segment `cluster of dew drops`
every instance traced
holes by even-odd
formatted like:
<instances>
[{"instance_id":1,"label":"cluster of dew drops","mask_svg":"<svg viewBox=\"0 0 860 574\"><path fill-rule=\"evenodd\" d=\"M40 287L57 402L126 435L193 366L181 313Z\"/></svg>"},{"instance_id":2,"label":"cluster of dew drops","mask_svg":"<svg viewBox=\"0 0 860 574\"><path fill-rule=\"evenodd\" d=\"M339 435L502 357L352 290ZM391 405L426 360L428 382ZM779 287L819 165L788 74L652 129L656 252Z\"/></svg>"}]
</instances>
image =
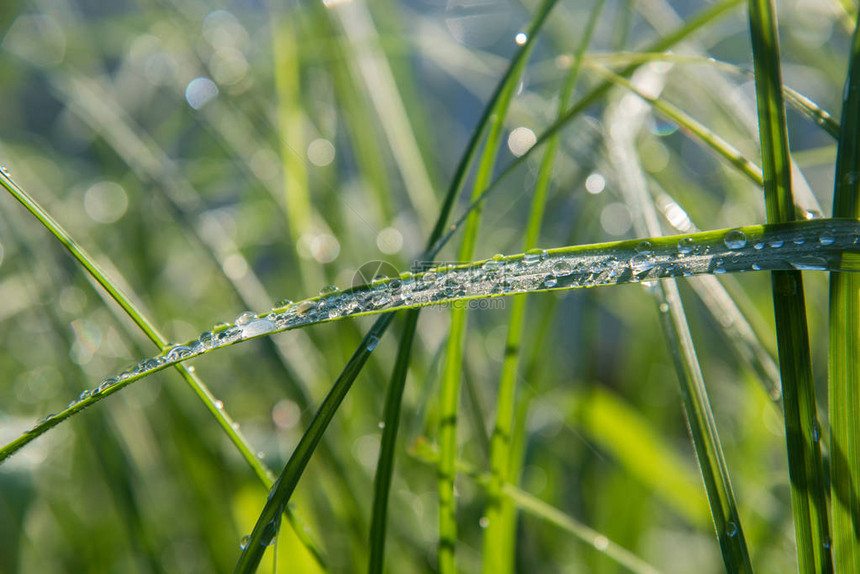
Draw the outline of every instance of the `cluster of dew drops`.
<instances>
[{"instance_id":1,"label":"cluster of dew drops","mask_svg":"<svg viewBox=\"0 0 860 574\"><path fill-rule=\"evenodd\" d=\"M517 256L496 255L491 259L468 266L438 265L424 271L406 272L397 277L377 276L370 284L345 291L331 285L321 288L319 297L295 303L289 300L279 300L270 312L260 315L249 312L242 312L232 324L222 322L192 341L172 346L159 356L147 359L116 376L106 378L95 388L84 392L68 405L70 409L101 394L129 379L220 347L248 339L320 322L374 311L445 302L453 300L546 290L648 281L662 277L687 276L703 273L722 273L728 270L760 270L758 255L766 250L778 251L789 242L794 244L794 256L784 261L792 268L806 270L825 270L829 268L828 258L815 254L815 248L830 246L836 242L856 248L860 242L855 225L849 237L826 230L815 235L789 232L771 235L768 240L749 242L743 231L737 229L727 232L720 241L697 241L689 235L668 246L662 243L656 248L648 241L620 244L616 248L577 252L534 249ZM53 419L57 415L49 415L39 421L31 431ZM367 343L367 350L372 352L379 340L371 337Z\"/></svg>"}]
</instances>

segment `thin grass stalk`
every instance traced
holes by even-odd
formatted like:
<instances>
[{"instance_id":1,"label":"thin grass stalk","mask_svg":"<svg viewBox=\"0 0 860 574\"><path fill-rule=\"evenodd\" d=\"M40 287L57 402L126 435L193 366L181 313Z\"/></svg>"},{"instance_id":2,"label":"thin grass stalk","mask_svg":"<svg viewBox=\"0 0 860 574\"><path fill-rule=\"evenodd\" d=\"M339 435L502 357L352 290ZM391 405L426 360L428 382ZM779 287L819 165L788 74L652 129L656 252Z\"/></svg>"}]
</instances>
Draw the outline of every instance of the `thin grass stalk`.
<instances>
[{"instance_id":1,"label":"thin grass stalk","mask_svg":"<svg viewBox=\"0 0 860 574\"><path fill-rule=\"evenodd\" d=\"M63 227L26 192L12 180L8 173L0 169L0 184L40 222L66 249L72 256L123 310L127 315L162 352L169 348L170 344L154 325L138 308L135 304L101 268L93 257L65 231ZM199 377L182 364L176 364L175 368L212 415L262 483L268 488L273 483L274 477L271 471L259 457L239 430L238 426ZM323 568L325 563L318 545L310 537L289 509L284 509L290 523L296 531L300 539Z\"/></svg>"},{"instance_id":2,"label":"thin grass stalk","mask_svg":"<svg viewBox=\"0 0 860 574\"><path fill-rule=\"evenodd\" d=\"M439 544L437 554L437 566L441 574L456 574L455 551L457 536L455 489L457 446L457 422L459 407L460 384L463 368L463 349L468 315L466 308L454 307L452 311L444 366L440 386L440 418L438 439L440 447L440 461L437 471L439 502ZM501 92L496 113L492 117L483 153L476 174L471 201L476 201L491 182L497 152L504 130L504 123L508 108L514 93L513 82ZM482 205L478 204L470 213L466 220L458 260L467 261L473 259L482 213ZM526 35L532 38L540 28L558 0L543 0ZM528 42L522 52L525 56L517 61L513 75L516 80L521 76L533 46L533 42Z\"/></svg>"},{"instance_id":3,"label":"thin grass stalk","mask_svg":"<svg viewBox=\"0 0 860 574\"><path fill-rule=\"evenodd\" d=\"M516 510L512 502L501 495L502 486L506 483L516 484L517 460L511 446L514 429L514 417L516 390L528 297L524 295L512 298L502 370L496 404L496 417L490 444L490 479L487 490L488 502L486 511L487 525L485 529L482 566L484 574L504 574L513 571L515 542ZM534 248L537 244L552 176L558 141L555 135L547 144L539 171L526 230L523 251ZM560 96L558 115L563 115L578 79L583 56L591 40L603 7L605 0L597 0L592 10L576 52L574 62L567 77Z\"/></svg>"},{"instance_id":4,"label":"thin grass stalk","mask_svg":"<svg viewBox=\"0 0 860 574\"><path fill-rule=\"evenodd\" d=\"M274 518L278 515L277 508L286 506L307 464L330 421L367 359L390 324L392 315L386 314L378 319L358 347L321 405L277 481L240 557L234 572L251 572L255 570L267 545L277 528ZM462 157L446 195L422 260L429 262L435 254L432 247L438 243L444 232L457 195L461 189L474 159L480 142L499 106L503 94L512 88L520 62L524 62L534 38L532 33L523 47L515 56L484 111ZM399 416L397 420L386 420L382 441L396 441ZM378 528L370 534L375 541L371 546L378 553L384 551L384 535ZM401 394L406 374L405 370L389 386L389 394ZM412 325L412 334L406 333L402 339L411 341L415 323L409 318L407 326ZM381 555L370 558L380 569L383 563ZM393 457L393 446L387 446L379 451ZM383 462L382 467L390 473L393 469L393 463ZM380 513L386 509L385 505L374 503L374 508ZM372 519L377 523L386 520L384 514ZM380 483L390 487L390 477ZM381 486L380 491L387 498L387 489ZM401 343L407 348L406 357L412 346ZM417 314L418 309L410 312Z\"/></svg>"},{"instance_id":5,"label":"thin grass stalk","mask_svg":"<svg viewBox=\"0 0 860 574\"><path fill-rule=\"evenodd\" d=\"M834 569L831 556L825 480L821 456L820 435L806 319L802 277L799 271L773 272L772 279L779 362L782 381L784 413L798 562L801 572L830 572ZM749 16L753 50L767 221L774 223L792 221L795 213L791 182L791 164L783 94L776 11L773 0L749 0Z\"/></svg>"},{"instance_id":6,"label":"thin grass stalk","mask_svg":"<svg viewBox=\"0 0 860 574\"><path fill-rule=\"evenodd\" d=\"M290 236L293 245L298 245L300 237L310 231L313 217L309 193L307 169L302 155L305 147L301 101L300 51L298 38L299 28L294 22L297 9L289 10L281 9L274 12L271 22L274 88L277 99L278 138L283 180L284 203ZM319 284L320 273L307 264L303 258L296 257L301 273L303 288L310 289L315 282Z\"/></svg>"},{"instance_id":7,"label":"thin grass stalk","mask_svg":"<svg viewBox=\"0 0 860 574\"><path fill-rule=\"evenodd\" d=\"M478 205L473 201L466 213L446 235L447 220L476 155L481 141L495 115L501 111L503 95L516 84L518 73L528 56L530 48L546 19L536 19L530 29L526 43L516 54L496 87L483 112L461 158L443 202L440 215L428 240L422 262L428 265L463 221ZM387 504L394 465L393 459L399 423L399 411L393 405L401 400L408 369L394 369L386 396L386 416L383 421L384 426L375 480L374 500L370 539L371 552L368 571L372 574L382 573L384 560L385 528L387 517ZM404 362L408 364L418 316L420 309L409 310L398 351L398 361L402 356Z\"/></svg>"},{"instance_id":8,"label":"thin grass stalk","mask_svg":"<svg viewBox=\"0 0 860 574\"><path fill-rule=\"evenodd\" d=\"M728 572L753 572L727 465L724 456L699 362L676 281L669 279L655 285L653 289L663 333L672 356L681 392L681 398L699 465L724 563ZM656 236L661 233L656 207L647 189L644 173L635 153L634 141L646 111L643 103L639 106L617 104L607 115L608 131L610 135L610 156L617 169L621 186L635 215L634 224L639 233ZM650 87L662 92L663 79L655 75ZM643 247L650 252L650 245Z\"/></svg>"},{"instance_id":9,"label":"thin grass stalk","mask_svg":"<svg viewBox=\"0 0 860 574\"><path fill-rule=\"evenodd\" d=\"M860 571L860 415L858 411L860 407L860 278L847 273L830 273L829 411L830 415L830 484L832 521L832 552L836 570L840 572ZM860 26L854 32L849 68L844 91L840 134L836 165L833 216L860 219Z\"/></svg>"}]
</instances>

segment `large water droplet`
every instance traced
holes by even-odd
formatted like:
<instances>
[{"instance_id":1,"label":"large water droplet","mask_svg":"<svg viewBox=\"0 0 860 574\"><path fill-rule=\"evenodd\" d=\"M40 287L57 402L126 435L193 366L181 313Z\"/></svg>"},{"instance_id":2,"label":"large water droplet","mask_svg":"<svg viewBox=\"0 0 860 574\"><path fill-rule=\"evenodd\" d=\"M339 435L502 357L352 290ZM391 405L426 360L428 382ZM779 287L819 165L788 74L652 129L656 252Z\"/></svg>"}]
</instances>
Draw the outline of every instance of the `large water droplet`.
<instances>
[{"instance_id":1,"label":"large water droplet","mask_svg":"<svg viewBox=\"0 0 860 574\"><path fill-rule=\"evenodd\" d=\"M783 240L779 239L774 239L769 241L769 245L773 248L779 248L783 246L784 242Z\"/></svg>"},{"instance_id":2,"label":"large water droplet","mask_svg":"<svg viewBox=\"0 0 860 574\"><path fill-rule=\"evenodd\" d=\"M272 332L276 329L275 323L266 318L261 318L248 323L242 327L241 333L243 338L248 338Z\"/></svg>"},{"instance_id":3,"label":"large water droplet","mask_svg":"<svg viewBox=\"0 0 860 574\"><path fill-rule=\"evenodd\" d=\"M563 277L571 275L574 271L574 267L573 263L565 259L562 259L555 262L552 267L552 272L555 277Z\"/></svg>"},{"instance_id":4,"label":"large water droplet","mask_svg":"<svg viewBox=\"0 0 860 574\"><path fill-rule=\"evenodd\" d=\"M171 348L170 348L165 357L167 361L176 361L191 354L191 349L187 346L181 345L177 345Z\"/></svg>"},{"instance_id":5,"label":"large water droplet","mask_svg":"<svg viewBox=\"0 0 860 574\"><path fill-rule=\"evenodd\" d=\"M733 522L731 521L727 523L726 528L726 532L729 537L735 537L738 531L737 525Z\"/></svg>"},{"instance_id":6,"label":"large water droplet","mask_svg":"<svg viewBox=\"0 0 860 574\"><path fill-rule=\"evenodd\" d=\"M246 536L243 536L240 542L240 549L246 549L250 541L250 536L248 535L244 535Z\"/></svg>"},{"instance_id":7,"label":"large water droplet","mask_svg":"<svg viewBox=\"0 0 860 574\"><path fill-rule=\"evenodd\" d=\"M550 275L545 278L543 282L543 285L548 288L552 288L556 286L558 282L556 278L554 276Z\"/></svg>"},{"instance_id":8,"label":"large water droplet","mask_svg":"<svg viewBox=\"0 0 860 574\"><path fill-rule=\"evenodd\" d=\"M493 260L489 260L482 265L482 270L488 273L495 273L500 269L500 265L498 261Z\"/></svg>"},{"instance_id":9,"label":"large water droplet","mask_svg":"<svg viewBox=\"0 0 860 574\"><path fill-rule=\"evenodd\" d=\"M730 230L726 235L724 239L725 245L730 249L740 249L746 246L747 240L746 236L742 231L738 230Z\"/></svg>"},{"instance_id":10,"label":"large water droplet","mask_svg":"<svg viewBox=\"0 0 860 574\"><path fill-rule=\"evenodd\" d=\"M835 238L831 232L825 231L819 237L819 241L821 245L827 246L832 244L835 242Z\"/></svg>"},{"instance_id":11,"label":"large water droplet","mask_svg":"<svg viewBox=\"0 0 860 574\"><path fill-rule=\"evenodd\" d=\"M256 319L256 315L253 312L247 311L240 314L235 320L235 325L241 327L248 324L253 320Z\"/></svg>"},{"instance_id":12,"label":"large water droplet","mask_svg":"<svg viewBox=\"0 0 860 574\"><path fill-rule=\"evenodd\" d=\"M694 248L694 241L691 237L687 237L679 240L677 247L679 254L685 255L691 253Z\"/></svg>"},{"instance_id":13,"label":"large water droplet","mask_svg":"<svg viewBox=\"0 0 860 574\"><path fill-rule=\"evenodd\" d=\"M651 269L655 266L655 262L650 255L650 251L646 252L641 252L633 256L630 260L630 266L634 272L638 274L645 272Z\"/></svg>"},{"instance_id":14,"label":"large water droplet","mask_svg":"<svg viewBox=\"0 0 860 574\"><path fill-rule=\"evenodd\" d=\"M546 251L541 249L531 249L525 253L523 257L523 262L527 265L532 265L546 258Z\"/></svg>"},{"instance_id":15,"label":"large water droplet","mask_svg":"<svg viewBox=\"0 0 860 574\"><path fill-rule=\"evenodd\" d=\"M321 288L319 292L320 295L327 295L338 292L339 288L335 285L331 284L333 285L328 285Z\"/></svg>"}]
</instances>

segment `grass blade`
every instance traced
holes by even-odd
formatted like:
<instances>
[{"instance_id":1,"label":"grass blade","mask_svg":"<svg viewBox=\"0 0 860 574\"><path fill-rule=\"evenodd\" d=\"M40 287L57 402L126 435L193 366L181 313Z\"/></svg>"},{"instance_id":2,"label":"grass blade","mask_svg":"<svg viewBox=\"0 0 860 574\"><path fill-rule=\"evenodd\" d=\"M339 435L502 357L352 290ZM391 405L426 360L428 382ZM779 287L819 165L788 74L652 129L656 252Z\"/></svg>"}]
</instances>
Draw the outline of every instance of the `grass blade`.
<instances>
[{"instance_id":1,"label":"grass blade","mask_svg":"<svg viewBox=\"0 0 860 574\"><path fill-rule=\"evenodd\" d=\"M5 171L0 170L0 184L35 217L66 249L72 256L109 295L156 346L164 351L170 348L170 344L154 325L137 307L131 298L120 290L116 283L103 271L93 257L67 233L59 223L19 186L13 181ZM214 417L219 425L266 488L272 485L273 475L238 429L238 426L199 377L183 365L176 363L175 368ZM289 509L284 509L290 522L296 529L302 542L306 544L312 555L323 565L321 552L304 531L303 527L297 525L296 520ZM0 462L6 457L0 454Z\"/></svg>"},{"instance_id":2,"label":"grass blade","mask_svg":"<svg viewBox=\"0 0 860 574\"><path fill-rule=\"evenodd\" d=\"M830 463L833 561L838 572L860 571L860 449L860 417L857 410L860 403L860 322L860 280L850 274L832 273L830 279L830 338L829 361ZM860 127L860 33L855 30L843 104L839 145L837 155L833 216L860 218Z\"/></svg>"},{"instance_id":3,"label":"grass blade","mask_svg":"<svg viewBox=\"0 0 860 574\"><path fill-rule=\"evenodd\" d=\"M518 296L513 298L500 380L497 395L495 424L493 428L490 450L490 479L487 490L489 500L485 514L488 522L484 535L483 558L482 567L485 574L502 574L513 571L514 561L516 518L515 509L511 501L502 497L502 486L507 483L516 484L518 462L511 447L514 434L514 409L527 301L527 296ZM537 246L559 138L553 136L547 144L539 172L524 240L523 251L527 251ZM577 81L583 56L591 40L604 4L604 0L597 0L592 9L560 97L559 115L563 114Z\"/></svg>"},{"instance_id":4,"label":"grass blade","mask_svg":"<svg viewBox=\"0 0 860 574\"><path fill-rule=\"evenodd\" d=\"M820 434L812 373L802 278L799 271L774 272L772 278L779 361L782 380L784 411L798 560L801 571L830 572L833 568L829 545L830 541L824 476L819 439ZM749 15L753 49L765 196L768 222L784 222L794 220L794 203L791 185L791 169L784 102L775 6L772 0L749 0Z\"/></svg>"}]
</instances>

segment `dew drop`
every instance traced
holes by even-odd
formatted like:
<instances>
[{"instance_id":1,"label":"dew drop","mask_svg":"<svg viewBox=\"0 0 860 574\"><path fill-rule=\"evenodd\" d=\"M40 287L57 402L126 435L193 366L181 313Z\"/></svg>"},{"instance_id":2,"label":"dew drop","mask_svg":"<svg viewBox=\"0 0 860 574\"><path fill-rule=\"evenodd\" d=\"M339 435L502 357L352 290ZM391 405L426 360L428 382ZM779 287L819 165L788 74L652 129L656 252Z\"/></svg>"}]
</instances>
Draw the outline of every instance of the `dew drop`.
<instances>
[{"instance_id":1,"label":"dew drop","mask_svg":"<svg viewBox=\"0 0 860 574\"><path fill-rule=\"evenodd\" d=\"M245 549L246 549L250 541L250 536L248 535L244 535L246 536L243 536L240 542L240 549L244 550Z\"/></svg>"},{"instance_id":2,"label":"dew drop","mask_svg":"<svg viewBox=\"0 0 860 574\"><path fill-rule=\"evenodd\" d=\"M243 338L248 338L272 332L276 329L275 323L266 318L261 318L248 323L242 327L241 334Z\"/></svg>"},{"instance_id":3,"label":"dew drop","mask_svg":"<svg viewBox=\"0 0 860 574\"><path fill-rule=\"evenodd\" d=\"M756 271L760 271L762 269L760 265L756 263L755 263L751 265L752 269Z\"/></svg>"},{"instance_id":4,"label":"dew drop","mask_svg":"<svg viewBox=\"0 0 860 574\"><path fill-rule=\"evenodd\" d=\"M287 307L293 304L293 301L289 299L281 299L276 302L274 309L275 308L282 308Z\"/></svg>"},{"instance_id":5,"label":"dew drop","mask_svg":"<svg viewBox=\"0 0 860 574\"><path fill-rule=\"evenodd\" d=\"M753 244L754 249L759 250L763 249L765 245L765 243L761 241L758 241Z\"/></svg>"},{"instance_id":6,"label":"dew drop","mask_svg":"<svg viewBox=\"0 0 860 574\"><path fill-rule=\"evenodd\" d=\"M545 278L543 282L544 286L548 288L552 288L556 286L558 282L556 278L555 277L550 275Z\"/></svg>"},{"instance_id":7,"label":"dew drop","mask_svg":"<svg viewBox=\"0 0 860 574\"><path fill-rule=\"evenodd\" d=\"M437 274L432 271L428 271L424 273L423 277L423 281L426 283L434 283L437 279Z\"/></svg>"},{"instance_id":8,"label":"dew drop","mask_svg":"<svg viewBox=\"0 0 860 574\"><path fill-rule=\"evenodd\" d=\"M482 265L482 270L488 273L494 273L498 271L500 267L498 261L494 260L489 260Z\"/></svg>"},{"instance_id":9,"label":"dew drop","mask_svg":"<svg viewBox=\"0 0 860 574\"><path fill-rule=\"evenodd\" d=\"M482 516L479 520L479 524L480 528L485 529L489 527L490 521L488 517L486 516Z\"/></svg>"},{"instance_id":10,"label":"dew drop","mask_svg":"<svg viewBox=\"0 0 860 574\"><path fill-rule=\"evenodd\" d=\"M568 276L572 274L574 270L574 265L569 261L565 259L562 259L555 262L552 267L552 272L555 277L563 277Z\"/></svg>"},{"instance_id":11,"label":"dew drop","mask_svg":"<svg viewBox=\"0 0 860 574\"><path fill-rule=\"evenodd\" d=\"M733 522L731 521L727 523L726 528L726 532L729 537L733 537L737 535L738 530L737 525Z\"/></svg>"},{"instance_id":12,"label":"dew drop","mask_svg":"<svg viewBox=\"0 0 860 574\"><path fill-rule=\"evenodd\" d=\"M783 246L784 242L783 240L779 239L769 240L769 245L773 248L779 248Z\"/></svg>"},{"instance_id":13,"label":"dew drop","mask_svg":"<svg viewBox=\"0 0 860 574\"><path fill-rule=\"evenodd\" d=\"M652 250L652 244L648 241L642 241L636 246L635 251L640 254L650 255Z\"/></svg>"},{"instance_id":14,"label":"dew drop","mask_svg":"<svg viewBox=\"0 0 860 574\"><path fill-rule=\"evenodd\" d=\"M379 421L378 425L377 425L379 429L384 429L385 427L386 426L384 421Z\"/></svg>"},{"instance_id":15,"label":"dew drop","mask_svg":"<svg viewBox=\"0 0 860 574\"><path fill-rule=\"evenodd\" d=\"M253 312L247 311L240 314L235 320L235 325L241 327L247 324L256 319L256 315Z\"/></svg>"},{"instance_id":16,"label":"dew drop","mask_svg":"<svg viewBox=\"0 0 860 574\"><path fill-rule=\"evenodd\" d=\"M819 237L819 244L826 246L833 244L835 242L835 238L830 232L824 231Z\"/></svg>"},{"instance_id":17,"label":"dew drop","mask_svg":"<svg viewBox=\"0 0 860 574\"><path fill-rule=\"evenodd\" d=\"M166 361L175 361L187 356L191 354L191 350L188 346L180 345L176 345L169 349L165 357Z\"/></svg>"},{"instance_id":18,"label":"dew drop","mask_svg":"<svg viewBox=\"0 0 860 574\"><path fill-rule=\"evenodd\" d=\"M309 313L315 308L316 304L311 301L304 301L299 304L296 312L300 317Z\"/></svg>"},{"instance_id":19,"label":"dew drop","mask_svg":"<svg viewBox=\"0 0 860 574\"><path fill-rule=\"evenodd\" d=\"M805 243L805 239L802 235L798 234L796 234L793 239L793 243L797 245L802 245Z\"/></svg>"},{"instance_id":20,"label":"dew drop","mask_svg":"<svg viewBox=\"0 0 860 574\"><path fill-rule=\"evenodd\" d=\"M492 259L496 261L503 261L505 256L501 254L496 254L494 255L493 255Z\"/></svg>"},{"instance_id":21,"label":"dew drop","mask_svg":"<svg viewBox=\"0 0 860 574\"><path fill-rule=\"evenodd\" d=\"M320 289L319 294L322 295L327 295L338 292L339 290L338 286L332 285L327 285Z\"/></svg>"},{"instance_id":22,"label":"dew drop","mask_svg":"<svg viewBox=\"0 0 860 574\"><path fill-rule=\"evenodd\" d=\"M213 338L213 333L209 331L204 331L199 337L199 341L203 344L205 345L211 342Z\"/></svg>"},{"instance_id":23,"label":"dew drop","mask_svg":"<svg viewBox=\"0 0 860 574\"><path fill-rule=\"evenodd\" d=\"M679 254L685 255L692 252L694 248L694 240L689 237L685 237L678 241L677 247Z\"/></svg>"},{"instance_id":24,"label":"dew drop","mask_svg":"<svg viewBox=\"0 0 860 574\"><path fill-rule=\"evenodd\" d=\"M740 249L746 246L747 240L746 236L742 231L738 230L732 230L727 233L724 239L725 245L730 249Z\"/></svg>"},{"instance_id":25,"label":"dew drop","mask_svg":"<svg viewBox=\"0 0 860 574\"><path fill-rule=\"evenodd\" d=\"M367 351L372 351L377 347L379 342L379 338L377 336L373 335L368 338L366 346Z\"/></svg>"},{"instance_id":26,"label":"dew drop","mask_svg":"<svg viewBox=\"0 0 860 574\"><path fill-rule=\"evenodd\" d=\"M546 257L546 251L541 249L532 249L527 251L523 257L523 262L527 265L532 265L542 260Z\"/></svg>"},{"instance_id":27,"label":"dew drop","mask_svg":"<svg viewBox=\"0 0 860 574\"><path fill-rule=\"evenodd\" d=\"M655 265L655 263L651 256L650 252L641 252L633 256L630 260L630 266L635 273L642 273L652 269Z\"/></svg>"},{"instance_id":28,"label":"dew drop","mask_svg":"<svg viewBox=\"0 0 860 574\"><path fill-rule=\"evenodd\" d=\"M216 409L220 410L223 409L224 405L224 404L221 400L217 400L213 403L216 408Z\"/></svg>"}]
</instances>

